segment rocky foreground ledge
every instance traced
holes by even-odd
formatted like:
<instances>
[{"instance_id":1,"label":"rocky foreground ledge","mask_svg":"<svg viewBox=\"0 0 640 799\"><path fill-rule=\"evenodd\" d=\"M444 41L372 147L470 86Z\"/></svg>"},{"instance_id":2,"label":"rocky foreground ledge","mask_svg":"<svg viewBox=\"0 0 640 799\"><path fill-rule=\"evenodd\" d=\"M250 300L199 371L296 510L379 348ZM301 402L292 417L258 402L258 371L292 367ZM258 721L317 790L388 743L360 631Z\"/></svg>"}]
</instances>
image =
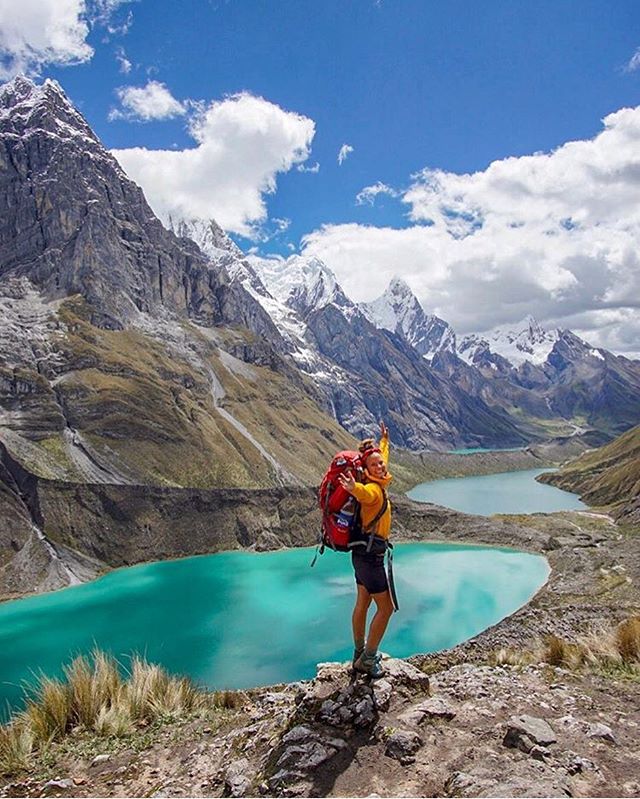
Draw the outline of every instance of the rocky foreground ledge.
<instances>
[{"instance_id":1,"label":"rocky foreground ledge","mask_svg":"<svg viewBox=\"0 0 640 799\"><path fill-rule=\"evenodd\" d=\"M49 777L31 777L0 787L0 796L234 796L542 796L637 796L640 791L638 743L640 684L619 684L603 678L582 679L563 669L536 665L522 669L463 663L429 675L404 660L385 659L386 676L376 682L353 678L348 664L322 663L313 681L247 693L239 710L231 711L217 727L205 719L164 727L151 744L112 751L107 743L100 752L81 738L56 752Z\"/></svg>"},{"instance_id":2,"label":"rocky foreground ledge","mask_svg":"<svg viewBox=\"0 0 640 799\"><path fill-rule=\"evenodd\" d=\"M153 727L125 740L92 739L80 731L52 748L44 761L29 773L0 787L0 796L566 796L638 796L640 792L640 683L637 675L584 667L577 670L517 657L531 651L547 633L571 641L640 613L640 555L635 531L621 531L608 517L582 512L487 519L448 514L441 509L400 501L396 506L399 535L405 540L424 538L425 518L441 540L509 545L546 554L553 569L548 582L527 606L467 643L446 652L417 656L405 661L386 658L387 675L377 683L353 678L347 663L320 664L314 680L234 694L227 710Z\"/></svg>"}]
</instances>

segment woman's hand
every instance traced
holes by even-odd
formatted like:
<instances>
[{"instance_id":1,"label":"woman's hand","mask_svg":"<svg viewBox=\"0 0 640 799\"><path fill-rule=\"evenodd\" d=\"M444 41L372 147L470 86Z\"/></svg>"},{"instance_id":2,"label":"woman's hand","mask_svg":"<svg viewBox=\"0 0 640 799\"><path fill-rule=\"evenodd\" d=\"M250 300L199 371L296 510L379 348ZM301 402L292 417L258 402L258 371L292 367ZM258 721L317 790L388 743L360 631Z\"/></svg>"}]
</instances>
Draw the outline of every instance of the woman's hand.
<instances>
[{"instance_id":1,"label":"woman's hand","mask_svg":"<svg viewBox=\"0 0 640 799\"><path fill-rule=\"evenodd\" d=\"M384 421L380 420L380 436L381 440L384 440L389 438L389 433Z\"/></svg>"},{"instance_id":2,"label":"woman's hand","mask_svg":"<svg viewBox=\"0 0 640 799\"><path fill-rule=\"evenodd\" d=\"M338 475L338 480L341 486L351 495L355 487L356 482L354 477L351 471Z\"/></svg>"}]
</instances>

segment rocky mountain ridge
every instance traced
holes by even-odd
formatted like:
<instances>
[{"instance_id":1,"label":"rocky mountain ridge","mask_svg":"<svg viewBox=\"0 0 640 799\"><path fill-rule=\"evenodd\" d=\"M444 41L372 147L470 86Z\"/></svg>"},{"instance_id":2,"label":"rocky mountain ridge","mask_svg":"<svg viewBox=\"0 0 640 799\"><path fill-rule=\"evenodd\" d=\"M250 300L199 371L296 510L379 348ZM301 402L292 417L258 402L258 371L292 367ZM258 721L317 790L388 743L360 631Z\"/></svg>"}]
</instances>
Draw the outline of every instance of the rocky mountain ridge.
<instances>
[{"instance_id":1,"label":"rocky mountain ridge","mask_svg":"<svg viewBox=\"0 0 640 799\"><path fill-rule=\"evenodd\" d=\"M254 295L292 346L292 358L331 396L331 383L349 379L349 373L362 374L352 341L349 357L336 368L336 360L310 328L306 319L342 315L355 329L363 330L362 316L378 331L399 338L426 361L432 375L444 378L449 387L459 388L492 411L504 411L527 438L546 437L550 434L578 434L592 428L613 437L640 419L640 405L635 398L640 387L640 363L594 347L567 330L547 330L530 315L517 324L500 326L484 333L459 336L446 321L425 312L407 283L394 277L385 292L374 302L356 304L347 297L329 268L318 259L295 256L280 258L240 257L236 245L228 239L227 254L237 259L235 265L226 264L230 274ZM347 428L354 429L354 417L336 415ZM440 426L443 439L448 436L446 426ZM361 424L368 415L360 411Z\"/></svg>"},{"instance_id":2,"label":"rocky mountain ridge","mask_svg":"<svg viewBox=\"0 0 640 799\"><path fill-rule=\"evenodd\" d=\"M480 368L465 363L454 352L455 338L442 320L428 319L399 282L392 290L409 311L403 329L380 329L347 297L326 265L299 257L283 260L246 257L215 223L173 220L169 231L154 217L140 189L126 177L55 83L36 84L18 77L0 91L0 204L1 302L8 312L0 324L0 407L5 441L34 467L59 455L55 477L125 482L265 485L320 477L317 467L296 476L292 448L309 449L308 423L327 458L338 441L369 434L384 416L395 443L412 449L516 446L556 433L571 432L590 394L575 385L576 342L556 342L553 381L546 371L524 365L518 383L510 370L505 386L493 384ZM602 380L601 416L618 412L620 426L636 414L636 399L628 393L635 374L633 365L621 381ZM544 393L549 382L559 385L552 397ZM29 344L29 326L34 326L36 346ZM178 469L179 462L193 463L193 469ZM434 352L431 363L420 352ZM432 327L422 336L425 319Z\"/></svg>"},{"instance_id":3,"label":"rocky mountain ridge","mask_svg":"<svg viewBox=\"0 0 640 799\"><path fill-rule=\"evenodd\" d=\"M269 485L316 480L315 452L329 459L334 449L352 442L349 436L323 409L323 396L286 358L287 345L263 307L192 241L165 229L149 208L140 189L129 180L53 80L39 86L20 76L0 88L0 308L0 436L8 449L38 474L77 481L178 485Z\"/></svg>"}]
</instances>

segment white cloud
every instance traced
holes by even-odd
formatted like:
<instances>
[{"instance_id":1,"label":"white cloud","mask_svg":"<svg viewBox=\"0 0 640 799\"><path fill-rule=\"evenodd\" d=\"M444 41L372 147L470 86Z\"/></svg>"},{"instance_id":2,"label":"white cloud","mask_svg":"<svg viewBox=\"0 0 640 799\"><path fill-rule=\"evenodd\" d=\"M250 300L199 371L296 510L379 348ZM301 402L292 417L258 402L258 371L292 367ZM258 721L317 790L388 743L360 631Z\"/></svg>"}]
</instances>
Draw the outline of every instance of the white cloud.
<instances>
[{"instance_id":1,"label":"white cloud","mask_svg":"<svg viewBox=\"0 0 640 799\"><path fill-rule=\"evenodd\" d=\"M338 154L337 159L339 166L345 161L349 154L353 152L354 148L350 145L345 143L341 147Z\"/></svg>"},{"instance_id":2,"label":"white cloud","mask_svg":"<svg viewBox=\"0 0 640 799\"><path fill-rule=\"evenodd\" d=\"M403 196L413 224L404 230L350 225L325 226L304 238L305 254L321 257L336 272L346 291L356 300L370 300L380 293L394 273L406 278L428 310L450 321L459 332L487 329L501 323L518 321L530 312L540 320L579 330L591 342L623 352L638 352L637 334L640 322L640 107L621 110L605 118L603 131L592 140L570 142L551 153L495 161L485 171L462 175L427 169L414 176L412 184Z\"/></svg>"},{"instance_id":3,"label":"white cloud","mask_svg":"<svg viewBox=\"0 0 640 799\"><path fill-rule=\"evenodd\" d=\"M117 93L121 103L122 109L112 109L109 115L109 119L129 119L141 121L162 120L186 114L186 110L184 105L174 98L165 85L152 79L143 87L129 86L118 88Z\"/></svg>"},{"instance_id":4,"label":"white cloud","mask_svg":"<svg viewBox=\"0 0 640 799\"><path fill-rule=\"evenodd\" d=\"M123 47L117 47L115 55L116 59L119 65L120 72L126 74L130 72L132 68L132 63L127 57Z\"/></svg>"},{"instance_id":5,"label":"white cloud","mask_svg":"<svg viewBox=\"0 0 640 799\"><path fill-rule=\"evenodd\" d=\"M136 148L113 151L116 157L130 177L140 184L155 212L164 220L169 217L215 219L225 230L250 237L256 234L257 227L267 218L265 195L275 192L277 174L307 160L315 129L314 121L296 113L286 111L262 98L242 93L211 104L198 112L190 121L190 132L196 143L195 147L179 151Z\"/></svg>"},{"instance_id":6,"label":"white cloud","mask_svg":"<svg viewBox=\"0 0 640 799\"><path fill-rule=\"evenodd\" d=\"M640 67L640 47L639 47L626 65L623 71L629 72L637 71Z\"/></svg>"},{"instance_id":7,"label":"white cloud","mask_svg":"<svg viewBox=\"0 0 640 799\"><path fill-rule=\"evenodd\" d=\"M87 61L93 56L93 50L85 41L90 29L85 17L85 4L83 0L0 0L0 79L9 78L19 73L38 74L45 64L70 65Z\"/></svg>"},{"instance_id":8,"label":"white cloud","mask_svg":"<svg viewBox=\"0 0 640 799\"><path fill-rule=\"evenodd\" d=\"M110 27L112 15L119 7L134 0L31 0L0 0L0 79L8 79L18 74L39 75L46 65L69 66L87 62L92 58L94 51L87 41L90 29L95 26ZM109 32L125 33L131 21L130 12L125 26Z\"/></svg>"},{"instance_id":9,"label":"white cloud","mask_svg":"<svg viewBox=\"0 0 640 799\"><path fill-rule=\"evenodd\" d=\"M291 223L291 219L287 218L283 218L273 217L272 220L275 226L278 233L284 232L290 227Z\"/></svg>"},{"instance_id":10,"label":"white cloud","mask_svg":"<svg viewBox=\"0 0 640 799\"><path fill-rule=\"evenodd\" d=\"M320 171L320 166L319 162L314 162L316 163L308 167L304 164L299 164L296 169L300 172L316 174Z\"/></svg>"},{"instance_id":11,"label":"white cloud","mask_svg":"<svg viewBox=\"0 0 640 799\"><path fill-rule=\"evenodd\" d=\"M392 197L396 197L400 196L400 192L385 184L379 181L378 182L362 189L356 196L356 205L363 205L367 204L373 206L378 195L382 194L386 194Z\"/></svg>"}]
</instances>

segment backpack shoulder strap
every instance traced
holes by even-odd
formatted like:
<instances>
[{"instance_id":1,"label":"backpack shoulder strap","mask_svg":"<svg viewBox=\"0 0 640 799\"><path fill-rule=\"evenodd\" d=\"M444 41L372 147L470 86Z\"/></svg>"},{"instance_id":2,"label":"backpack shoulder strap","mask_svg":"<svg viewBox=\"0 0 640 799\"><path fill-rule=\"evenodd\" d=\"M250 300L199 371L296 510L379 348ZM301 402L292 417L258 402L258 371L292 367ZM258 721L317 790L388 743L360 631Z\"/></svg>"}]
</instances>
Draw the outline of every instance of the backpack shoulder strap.
<instances>
[{"instance_id":1,"label":"backpack shoulder strap","mask_svg":"<svg viewBox=\"0 0 640 799\"><path fill-rule=\"evenodd\" d=\"M381 487L382 492L383 496L383 502L380 509L376 515L369 524L365 527L363 527L363 532L368 533L376 528L379 521L386 511L388 506L388 498L385 489Z\"/></svg>"}]
</instances>

